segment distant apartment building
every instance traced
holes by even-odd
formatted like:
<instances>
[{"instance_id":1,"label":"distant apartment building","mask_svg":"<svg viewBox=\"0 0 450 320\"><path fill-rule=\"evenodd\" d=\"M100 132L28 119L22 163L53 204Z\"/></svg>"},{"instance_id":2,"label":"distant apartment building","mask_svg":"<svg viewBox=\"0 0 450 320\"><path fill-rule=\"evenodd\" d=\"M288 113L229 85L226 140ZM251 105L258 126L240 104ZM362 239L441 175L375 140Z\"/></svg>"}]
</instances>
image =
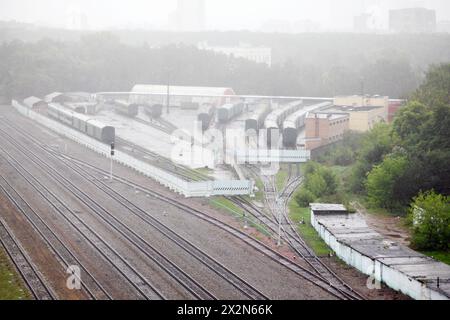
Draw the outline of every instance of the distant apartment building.
<instances>
[{"instance_id":1,"label":"distant apartment building","mask_svg":"<svg viewBox=\"0 0 450 320\"><path fill-rule=\"evenodd\" d=\"M89 29L88 17L87 16L84 12L82 12L80 8L75 6L71 6L67 9L66 14L66 20L65 27L70 30L85 30Z\"/></svg>"},{"instance_id":2,"label":"distant apartment building","mask_svg":"<svg viewBox=\"0 0 450 320\"><path fill-rule=\"evenodd\" d=\"M176 10L170 14L169 19L169 24L171 29L175 31L192 32L205 31L205 0L178 0Z\"/></svg>"},{"instance_id":3,"label":"distant apartment building","mask_svg":"<svg viewBox=\"0 0 450 320\"><path fill-rule=\"evenodd\" d=\"M220 53L237 58L241 58L249 60L258 63L262 63L267 65L270 67L272 63L272 49L267 47L254 47L247 44L241 44L238 46L233 47L219 46L210 46L204 42L198 44L198 48L202 50L208 50Z\"/></svg>"},{"instance_id":4,"label":"distant apartment building","mask_svg":"<svg viewBox=\"0 0 450 320\"><path fill-rule=\"evenodd\" d=\"M355 32L362 33L366 33L370 31L369 22L371 15L367 13L364 13L353 17L353 31Z\"/></svg>"},{"instance_id":5,"label":"distant apartment building","mask_svg":"<svg viewBox=\"0 0 450 320\"><path fill-rule=\"evenodd\" d=\"M431 33L436 31L437 22L436 21L436 14L435 10L431 10L424 8L404 8L406 9L389 10L389 28L391 32L402 33Z\"/></svg>"},{"instance_id":6,"label":"distant apartment building","mask_svg":"<svg viewBox=\"0 0 450 320\"><path fill-rule=\"evenodd\" d=\"M326 145L342 140L344 133L349 130L350 115L346 113L337 113L317 112L317 113L309 113L305 120L305 148L308 150L313 150Z\"/></svg>"},{"instance_id":7,"label":"distant apartment building","mask_svg":"<svg viewBox=\"0 0 450 320\"><path fill-rule=\"evenodd\" d=\"M444 33L450 33L450 21L440 21L437 25L437 32Z\"/></svg>"}]
</instances>

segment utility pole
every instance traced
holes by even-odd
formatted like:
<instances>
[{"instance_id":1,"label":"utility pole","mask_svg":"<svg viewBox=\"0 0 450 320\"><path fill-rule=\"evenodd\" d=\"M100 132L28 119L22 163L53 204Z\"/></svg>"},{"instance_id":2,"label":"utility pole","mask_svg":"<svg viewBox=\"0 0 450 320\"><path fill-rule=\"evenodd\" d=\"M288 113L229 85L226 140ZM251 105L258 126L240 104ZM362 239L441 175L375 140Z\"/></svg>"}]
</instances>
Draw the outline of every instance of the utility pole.
<instances>
[{"instance_id":1,"label":"utility pole","mask_svg":"<svg viewBox=\"0 0 450 320\"><path fill-rule=\"evenodd\" d=\"M113 157L115 153L115 147L114 142L111 143L110 162L110 179L112 182L113 178Z\"/></svg>"},{"instance_id":2,"label":"utility pole","mask_svg":"<svg viewBox=\"0 0 450 320\"><path fill-rule=\"evenodd\" d=\"M361 77L361 93L362 101L361 106L365 107L365 92L364 81L364 77Z\"/></svg>"},{"instance_id":3,"label":"utility pole","mask_svg":"<svg viewBox=\"0 0 450 320\"><path fill-rule=\"evenodd\" d=\"M280 199L278 195L276 197L276 205L278 213L278 235L277 246L279 247L281 244L281 211L279 205Z\"/></svg>"},{"instance_id":4,"label":"utility pole","mask_svg":"<svg viewBox=\"0 0 450 320\"><path fill-rule=\"evenodd\" d=\"M170 112L170 70L168 67L167 76L167 98L166 96L167 108L166 113L169 114Z\"/></svg>"}]
</instances>

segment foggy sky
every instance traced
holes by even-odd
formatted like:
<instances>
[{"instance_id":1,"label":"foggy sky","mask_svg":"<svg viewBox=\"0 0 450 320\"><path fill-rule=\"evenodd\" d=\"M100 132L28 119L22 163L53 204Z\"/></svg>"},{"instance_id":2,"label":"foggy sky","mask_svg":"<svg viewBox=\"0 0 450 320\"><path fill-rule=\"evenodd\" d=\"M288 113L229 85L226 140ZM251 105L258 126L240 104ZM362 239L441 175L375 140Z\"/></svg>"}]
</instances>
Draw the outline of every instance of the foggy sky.
<instances>
[{"instance_id":1,"label":"foggy sky","mask_svg":"<svg viewBox=\"0 0 450 320\"><path fill-rule=\"evenodd\" d=\"M309 20L319 23L325 30L344 30L352 27L354 16L363 12L374 12L386 19L388 9L407 7L424 7L437 10L437 20L450 20L450 1L446 0L319 0L206 0L206 25L208 29L221 30L232 30L241 29L258 30L265 22L285 20L292 23L299 20ZM168 15L176 9L176 0L0 0L0 20L13 20L57 27L66 27L68 18L72 12L78 12L86 15L88 28L93 29L124 28L168 28Z\"/></svg>"}]
</instances>

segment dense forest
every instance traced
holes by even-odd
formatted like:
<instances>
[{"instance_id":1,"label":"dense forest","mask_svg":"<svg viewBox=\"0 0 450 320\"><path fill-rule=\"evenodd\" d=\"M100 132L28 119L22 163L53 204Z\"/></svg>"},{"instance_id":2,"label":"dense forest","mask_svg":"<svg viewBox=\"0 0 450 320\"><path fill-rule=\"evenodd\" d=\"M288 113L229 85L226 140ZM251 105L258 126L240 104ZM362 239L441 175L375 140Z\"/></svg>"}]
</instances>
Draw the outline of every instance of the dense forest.
<instances>
[{"instance_id":1,"label":"dense forest","mask_svg":"<svg viewBox=\"0 0 450 320\"><path fill-rule=\"evenodd\" d=\"M425 72L431 64L450 61L450 34L422 35L312 34L271 34L248 32L219 32L185 33L139 31L84 32L39 28L28 25L0 22L0 96L24 97L32 94L40 96L52 91L99 91L108 90L127 91L136 83L169 83L181 85L225 86L234 88L237 93L246 94L318 96L362 93L381 94L396 98L405 97L422 83ZM267 46L273 48L273 63L272 67L205 51L197 51L196 44L203 41L218 45L236 45L246 43L256 46Z\"/></svg>"}]
</instances>

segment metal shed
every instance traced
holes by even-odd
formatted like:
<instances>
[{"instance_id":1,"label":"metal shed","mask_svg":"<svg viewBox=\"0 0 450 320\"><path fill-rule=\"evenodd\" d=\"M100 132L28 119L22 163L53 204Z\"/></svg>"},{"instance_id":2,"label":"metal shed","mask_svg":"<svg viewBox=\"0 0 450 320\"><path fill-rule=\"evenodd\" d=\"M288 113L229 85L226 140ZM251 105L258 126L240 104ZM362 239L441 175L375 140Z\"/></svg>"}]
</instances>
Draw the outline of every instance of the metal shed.
<instances>
[{"instance_id":1,"label":"metal shed","mask_svg":"<svg viewBox=\"0 0 450 320\"><path fill-rule=\"evenodd\" d=\"M46 102L39 98L34 96L31 96L23 100L24 105L29 108L39 112L47 111L46 110L48 106Z\"/></svg>"},{"instance_id":2,"label":"metal shed","mask_svg":"<svg viewBox=\"0 0 450 320\"><path fill-rule=\"evenodd\" d=\"M367 225L364 218L359 214L345 214L343 205L315 204L310 204L311 212L311 223L328 246L344 261L370 277L384 283L393 289L400 291L414 299L427 300L448 300L450 296L450 266L426 256L407 247L390 240L372 229Z\"/></svg>"},{"instance_id":3,"label":"metal shed","mask_svg":"<svg viewBox=\"0 0 450 320\"><path fill-rule=\"evenodd\" d=\"M44 100L48 103L62 103L70 101L70 98L69 98L65 95L62 93L58 92L54 92L45 96Z\"/></svg>"}]
</instances>

